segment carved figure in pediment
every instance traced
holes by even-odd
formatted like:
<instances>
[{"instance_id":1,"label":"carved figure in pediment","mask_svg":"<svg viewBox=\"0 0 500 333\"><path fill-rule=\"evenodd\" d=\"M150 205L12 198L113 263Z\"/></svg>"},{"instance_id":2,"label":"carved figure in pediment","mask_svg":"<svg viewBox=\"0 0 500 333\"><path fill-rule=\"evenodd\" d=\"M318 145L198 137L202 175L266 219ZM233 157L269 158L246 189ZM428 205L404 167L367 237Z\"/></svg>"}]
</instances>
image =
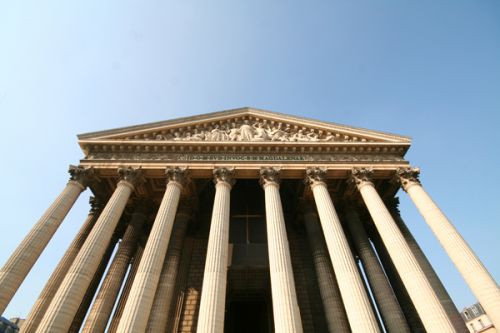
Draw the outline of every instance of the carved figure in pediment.
<instances>
[{"instance_id":1,"label":"carved figure in pediment","mask_svg":"<svg viewBox=\"0 0 500 333\"><path fill-rule=\"evenodd\" d=\"M335 135L331 134L327 134L329 135L325 136L326 137L320 140L321 141L335 141Z\"/></svg>"},{"instance_id":2,"label":"carved figure in pediment","mask_svg":"<svg viewBox=\"0 0 500 333\"><path fill-rule=\"evenodd\" d=\"M275 123L270 123L265 121L246 120L242 122L222 123L202 127L197 126L193 129L179 129L174 132L166 133L159 133L157 132L134 137L138 139L149 140L215 141L223 142L234 141L244 141L248 142L257 141L304 142L311 142L356 141L356 138L353 139L346 135L341 136L339 133L334 133L330 132L324 133L315 129L293 129L291 124Z\"/></svg>"},{"instance_id":3,"label":"carved figure in pediment","mask_svg":"<svg viewBox=\"0 0 500 333\"><path fill-rule=\"evenodd\" d=\"M253 141L269 141L270 139L270 137L267 130L263 127L262 123L258 123L254 124L255 131L255 135L252 140Z\"/></svg>"},{"instance_id":4,"label":"carved figure in pediment","mask_svg":"<svg viewBox=\"0 0 500 333\"><path fill-rule=\"evenodd\" d=\"M155 140L174 140L174 136L171 134L167 133L165 134L156 134L155 136Z\"/></svg>"},{"instance_id":5,"label":"carved figure in pediment","mask_svg":"<svg viewBox=\"0 0 500 333\"><path fill-rule=\"evenodd\" d=\"M237 128L235 123L232 123L232 127L228 130L228 137L230 141L237 141L239 137L240 133L239 128Z\"/></svg>"},{"instance_id":6,"label":"carved figure in pediment","mask_svg":"<svg viewBox=\"0 0 500 333\"><path fill-rule=\"evenodd\" d=\"M253 138L255 134L255 128L250 125L248 120L245 120L243 124L240 126L239 130L240 134L238 140L239 141L252 141Z\"/></svg>"},{"instance_id":7,"label":"carved figure in pediment","mask_svg":"<svg viewBox=\"0 0 500 333\"><path fill-rule=\"evenodd\" d=\"M313 131L312 131L308 133L307 132L306 136L308 139L308 141L316 142L319 141L319 138L318 134Z\"/></svg>"},{"instance_id":8,"label":"carved figure in pediment","mask_svg":"<svg viewBox=\"0 0 500 333\"><path fill-rule=\"evenodd\" d=\"M174 135L173 140L177 141L182 140L183 140L183 138L180 132L176 131L175 133L174 131Z\"/></svg>"},{"instance_id":9,"label":"carved figure in pediment","mask_svg":"<svg viewBox=\"0 0 500 333\"><path fill-rule=\"evenodd\" d=\"M299 132L294 133L291 138L290 141L301 142L309 141L309 138L302 132L305 132L301 129L297 131Z\"/></svg>"},{"instance_id":10,"label":"carved figure in pediment","mask_svg":"<svg viewBox=\"0 0 500 333\"><path fill-rule=\"evenodd\" d=\"M228 141L229 139L228 134L229 130L229 126L223 125L221 127L221 141Z\"/></svg>"},{"instance_id":11,"label":"carved figure in pediment","mask_svg":"<svg viewBox=\"0 0 500 333\"><path fill-rule=\"evenodd\" d=\"M208 139L212 141L227 141L227 134L225 130L225 128L223 125L220 129L219 126L220 125L215 125L213 129L210 132Z\"/></svg>"},{"instance_id":12,"label":"carved figure in pediment","mask_svg":"<svg viewBox=\"0 0 500 333\"><path fill-rule=\"evenodd\" d=\"M288 132L289 128L289 126L288 125L286 129L282 129L282 124L280 123L276 126L269 130L269 134L271 138L271 141L280 141L284 142L285 141L289 141L289 136L290 136Z\"/></svg>"},{"instance_id":13,"label":"carved figure in pediment","mask_svg":"<svg viewBox=\"0 0 500 333\"><path fill-rule=\"evenodd\" d=\"M203 132L199 132L198 129L195 128L193 134L188 133L190 136L190 140L197 141L201 141L205 140L206 137L204 133Z\"/></svg>"}]
</instances>

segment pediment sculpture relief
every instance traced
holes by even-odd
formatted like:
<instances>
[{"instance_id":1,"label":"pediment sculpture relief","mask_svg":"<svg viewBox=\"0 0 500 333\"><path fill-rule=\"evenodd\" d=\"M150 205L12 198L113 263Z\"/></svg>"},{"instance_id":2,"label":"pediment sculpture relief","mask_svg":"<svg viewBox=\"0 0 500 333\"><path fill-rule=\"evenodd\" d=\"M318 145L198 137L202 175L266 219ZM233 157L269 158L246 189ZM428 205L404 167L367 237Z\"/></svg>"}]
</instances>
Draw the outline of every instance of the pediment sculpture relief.
<instances>
[{"instance_id":1,"label":"pediment sculpture relief","mask_svg":"<svg viewBox=\"0 0 500 333\"><path fill-rule=\"evenodd\" d=\"M270 123L266 121L257 121L245 120L241 122L223 123L206 126L197 126L192 129L184 129L174 130L166 134L155 134L154 137L145 137L146 140L163 140L186 141L221 141L260 142L264 141L285 142L319 142L323 141L327 142L340 141L366 141L366 139L361 139L338 133L325 132L315 129L300 129L296 126L280 123Z\"/></svg>"}]
</instances>

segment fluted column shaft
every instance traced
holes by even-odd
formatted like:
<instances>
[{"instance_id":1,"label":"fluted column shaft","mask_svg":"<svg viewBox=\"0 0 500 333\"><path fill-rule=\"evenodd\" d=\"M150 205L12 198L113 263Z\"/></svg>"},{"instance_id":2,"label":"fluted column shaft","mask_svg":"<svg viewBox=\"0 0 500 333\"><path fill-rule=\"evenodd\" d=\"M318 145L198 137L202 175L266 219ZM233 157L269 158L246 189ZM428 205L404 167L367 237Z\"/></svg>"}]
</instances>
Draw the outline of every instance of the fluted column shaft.
<instances>
[{"instance_id":1,"label":"fluted column shaft","mask_svg":"<svg viewBox=\"0 0 500 333\"><path fill-rule=\"evenodd\" d=\"M392 260L393 261L404 284L426 329L429 333L436 332L454 332L454 328L445 311L422 270L389 212L377 192L373 184L367 177L371 172L367 170L353 170L353 178L386 247Z\"/></svg>"},{"instance_id":2,"label":"fluted column shaft","mask_svg":"<svg viewBox=\"0 0 500 333\"><path fill-rule=\"evenodd\" d=\"M407 322L395 295L370 243L363 225L357 213L352 207L347 207L346 211L347 225L351 234L354 246L363 265L364 270L370 285L386 329L389 332L410 332Z\"/></svg>"},{"instance_id":3,"label":"fluted column shaft","mask_svg":"<svg viewBox=\"0 0 500 333\"><path fill-rule=\"evenodd\" d=\"M109 268L105 278L95 299L89 314L86 320L83 328L83 332L104 332L118 295L129 264L136 248L137 241L142 229L142 225L146 219L146 213L144 207L139 207L134 213L126 229L117 251Z\"/></svg>"},{"instance_id":4,"label":"fluted column shaft","mask_svg":"<svg viewBox=\"0 0 500 333\"><path fill-rule=\"evenodd\" d=\"M0 315L5 309L46 246L81 193L86 187L91 169L76 168L72 167L69 171L71 175L71 179L61 193L33 227L4 265L0 270Z\"/></svg>"},{"instance_id":5,"label":"fluted column shaft","mask_svg":"<svg viewBox=\"0 0 500 333\"><path fill-rule=\"evenodd\" d=\"M101 259L97 269L93 276L91 281L89 285L85 291L85 293L74 316L69 329L68 328L68 333L79 333L84 320L87 313L101 281L107 266L115 248L118 238L117 234L114 234L104 254Z\"/></svg>"},{"instance_id":6,"label":"fluted column shaft","mask_svg":"<svg viewBox=\"0 0 500 333\"><path fill-rule=\"evenodd\" d=\"M159 281L147 326L147 332L155 332L162 333L166 331L167 322L172 300L180 262L183 243L191 213L189 210L185 209L184 211L179 211L176 217L174 227Z\"/></svg>"},{"instance_id":7,"label":"fluted column shaft","mask_svg":"<svg viewBox=\"0 0 500 333\"><path fill-rule=\"evenodd\" d=\"M125 179L121 180L117 185L116 189L106 205L98 220L71 266L40 324L38 328L37 332L41 332L62 333L67 331L89 284L109 243L118 222L121 216L129 198L134 188L133 181L137 179L137 172L127 169L122 172Z\"/></svg>"},{"instance_id":8,"label":"fluted column shaft","mask_svg":"<svg viewBox=\"0 0 500 333\"><path fill-rule=\"evenodd\" d=\"M413 333L426 333L425 329L410 297L396 269L378 232L375 228L371 228L369 233L370 237L376 249L379 258L383 266L385 272L388 277L400 305L410 328Z\"/></svg>"},{"instance_id":9,"label":"fluted column shaft","mask_svg":"<svg viewBox=\"0 0 500 333\"><path fill-rule=\"evenodd\" d=\"M301 333L303 330L296 292L288 240L286 230L284 217L279 190L279 172L274 169L268 168L261 170L261 183L264 189L265 195L266 221L271 284L274 322L276 333Z\"/></svg>"},{"instance_id":10,"label":"fluted column shaft","mask_svg":"<svg viewBox=\"0 0 500 333\"><path fill-rule=\"evenodd\" d=\"M457 332L469 332L460 314L450 296L422 250L403 220L402 219L396 207L390 207L391 213L402 234L409 246L432 287L453 324Z\"/></svg>"},{"instance_id":11,"label":"fluted column shaft","mask_svg":"<svg viewBox=\"0 0 500 333\"><path fill-rule=\"evenodd\" d=\"M206 256L197 328L197 333L223 333L224 327L225 301L228 258L229 225L230 209L230 193L232 185L231 172L227 169L216 169L214 172L216 189Z\"/></svg>"},{"instance_id":12,"label":"fluted column shaft","mask_svg":"<svg viewBox=\"0 0 500 333\"><path fill-rule=\"evenodd\" d=\"M92 196L91 203L93 206L87 218L71 243L55 269L51 275L27 317L21 328L20 332L33 332L35 331L47 308L52 300L64 277L95 223L101 210L94 198Z\"/></svg>"},{"instance_id":13,"label":"fluted column shaft","mask_svg":"<svg viewBox=\"0 0 500 333\"><path fill-rule=\"evenodd\" d=\"M423 217L469 286L491 320L496 328L500 328L500 290L497 284L480 260L459 233L453 225L425 191L418 180L419 169L404 169L398 171L403 188L408 194Z\"/></svg>"},{"instance_id":14,"label":"fluted column shaft","mask_svg":"<svg viewBox=\"0 0 500 333\"><path fill-rule=\"evenodd\" d=\"M323 181L313 180L311 185L326 242L339 288L352 331L355 332L379 332L379 327L373 311L356 263L329 194L326 185Z\"/></svg>"},{"instance_id":15,"label":"fluted column shaft","mask_svg":"<svg viewBox=\"0 0 500 333\"><path fill-rule=\"evenodd\" d=\"M121 319L125 305L129 295L134 279L138 269L144 248L145 241L137 243L137 249L131 263L129 272L124 286L110 324L108 330L109 333L116 333L118 328L119 323Z\"/></svg>"},{"instance_id":16,"label":"fluted column shaft","mask_svg":"<svg viewBox=\"0 0 500 333\"><path fill-rule=\"evenodd\" d=\"M178 204L184 181L184 171L177 169L167 169L167 174L170 178L166 187L166 190L158 211L149 236L127 301L118 328L118 332L143 332L146 328L158 282L168 246L175 217Z\"/></svg>"},{"instance_id":17,"label":"fluted column shaft","mask_svg":"<svg viewBox=\"0 0 500 333\"><path fill-rule=\"evenodd\" d=\"M339 288L335 279L333 271L322 232L318 216L316 212L309 208L304 215L306 229L311 250L319 288L324 310L329 332L350 332L350 326L346 315Z\"/></svg>"}]
</instances>

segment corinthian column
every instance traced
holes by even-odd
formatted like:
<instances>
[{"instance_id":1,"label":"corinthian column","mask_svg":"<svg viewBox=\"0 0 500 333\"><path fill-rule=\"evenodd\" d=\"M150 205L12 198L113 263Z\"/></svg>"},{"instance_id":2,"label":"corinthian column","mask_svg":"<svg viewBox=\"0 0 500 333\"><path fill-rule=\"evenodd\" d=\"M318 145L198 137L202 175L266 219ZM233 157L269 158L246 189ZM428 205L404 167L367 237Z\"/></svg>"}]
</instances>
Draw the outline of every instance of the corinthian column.
<instances>
[{"instance_id":1,"label":"corinthian column","mask_svg":"<svg viewBox=\"0 0 500 333\"><path fill-rule=\"evenodd\" d=\"M350 325L353 332L379 332L379 327L371 306L370 302L349 245L327 189L325 182L326 171L318 168L311 168L306 170L306 181L311 187L315 200L327 246L329 251L330 257Z\"/></svg>"},{"instance_id":2,"label":"corinthian column","mask_svg":"<svg viewBox=\"0 0 500 333\"><path fill-rule=\"evenodd\" d=\"M129 264L137 246L137 241L142 229L143 224L147 217L148 207L143 203L139 203L138 207L136 208L126 229L120 244L92 306L83 328L83 332L104 332L124 278Z\"/></svg>"},{"instance_id":3,"label":"corinthian column","mask_svg":"<svg viewBox=\"0 0 500 333\"><path fill-rule=\"evenodd\" d=\"M184 243L184 239L190 218L192 213L189 205L185 204L179 207L176 217L174 226L166 257L163 266L150 315L146 332L155 332L162 333L166 331L167 320L171 305L181 257L182 247Z\"/></svg>"},{"instance_id":4,"label":"corinthian column","mask_svg":"<svg viewBox=\"0 0 500 333\"><path fill-rule=\"evenodd\" d=\"M377 229L402 280L425 327L428 332L455 332L454 328L445 311L408 245L389 212L382 201L370 179L372 173L371 169L357 168L352 170L352 179L360 192Z\"/></svg>"},{"instance_id":5,"label":"corinthian column","mask_svg":"<svg viewBox=\"0 0 500 333\"><path fill-rule=\"evenodd\" d=\"M143 332L146 328L153 301L168 245L181 192L186 179L186 169L182 169L177 168L167 168L166 173L168 180L165 192L154 222L148 239L127 301L118 328L118 332Z\"/></svg>"},{"instance_id":6,"label":"corinthian column","mask_svg":"<svg viewBox=\"0 0 500 333\"><path fill-rule=\"evenodd\" d=\"M228 256L229 225L230 207L230 191L234 181L232 177L232 170L225 168L218 168L213 171L216 190L212 215L203 280L202 290L197 328L197 333L202 333L206 332L215 333L223 332L224 325L225 302Z\"/></svg>"},{"instance_id":7,"label":"corinthian column","mask_svg":"<svg viewBox=\"0 0 500 333\"><path fill-rule=\"evenodd\" d=\"M422 187L418 177L420 170L417 168L400 168L397 172L398 178L401 183L403 188L408 194L431 229L467 283L493 323L495 327L500 328L500 290L497 284L485 267L456 229Z\"/></svg>"},{"instance_id":8,"label":"corinthian column","mask_svg":"<svg viewBox=\"0 0 500 333\"><path fill-rule=\"evenodd\" d=\"M368 230L370 239L375 247L378 257L391 284L393 290L396 296L404 314L411 331L415 333L426 333L425 329L410 297L401 279L379 234L379 233L373 225Z\"/></svg>"},{"instance_id":9,"label":"corinthian column","mask_svg":"<svg viewBox=\"0 0 500 333\"><path fill-rule=\"evenodd\" d=\"M45 286L32 308L21 328L21 332L34 332L53 298L66 273L69 269L73 261L95 223L103 206L100 201L93 197L90 198L91 209L87 218L80 229L47 282Z\"/></svg>"},{"instance_id":10,"label":"corinthian column","mask_svg":"<svg viewBox=\"0 0 500 333\"><path fill-rule=\"evenodd\" d=\"M110 241L113 233L136 183L141 179L141 172L130 168L122 168L118 170L121 178L117 185L117 187L100 216L70 268L50 305L39 326L37 332L41 332L62 333L67 331L89 284Z\"/></svg>"},{"instance_id":11,"label":"corinthian column","mask_svg":"<svg viewBox=\"0 0 500 333\"><path fill-rule=\"evenodd\" d=\"M69 166L70 179L62 192L45 212L0 270L0 314L2 314L21 284L56 231L82 191L86 188L93 175L93 169L85 169L81 167Z\"/></svg>"},{"instance_id":12,"label":"corinthian column","mask_svg":"<svg viewBox=\"0 0 500 333\"><path fill-rule=\"evenodd\" d=\"M263 168L260 172L261 177L260 181L265 193L266 221L267 234L272 296L273 311L275 328L275 333L288 333L303 332L300 314L297 299L294 279L283 211L280 198L279 187L279 170L272 168Z\"/></svg>"},{"instance_id":13,"label":"corinthian column","mask_svg":"<svg viewBox=\"0 0 500 333\"><path fill-rule=\"evenodd\" d=\"M113 235L109 244L107 247L105 252L101 259L97 269L93 276L91 281L86 290L84 295L74 316L71 324L69 330L68 328L68 333L79 333L84 320L87 313L98 288L110 259L116 246L116 244L119 238L116 232Z\"/></svg>"},{"instance_id":14,"label":"corinthian column","mask_svg":"<svg viewBox=\"0 0 500 333\"><path fill-rule=\"evenodd\" d=\"M338 285L335 279L331 264L321 228L318 215L315 208L312 203L307 202L305 205L304 219L309 242L311 250L319 288L329 332L350 332L350 326L345 311Z\"/></svg>"},{"instance_id":15,"label":"corinthian column","mask_svg":"<svg viewBox=\"0 0 500 333\"><path fill-rule=\"evenodd\" d=\"M137 244L137 248L133 258L132 259L129 272L121 293L120 298L118 302L107 332L112 333L116 333L118 328L119 323L127 300L136 274L138 269L144 248L144 244L146 243L147 233L146 233Z\"/></svg>"},{"instance_id":16,"label":"corinthian column","mask_svg":"<svg viewBox=\"0 0 500 333\"><path fill-rule=\"evenodd\" d=\"M363 265L364 270L368 279L372 291L384 323L384 325L388 332L410 332L407 322L395 295L371 245L362 222L353 207L347 207L345 213L347 220L347 224L350 231L355 248Z\"/></svg>"},{"instance_id":17,"label":"corinthian column","mask_svg":"<svg viewBox=\"0 0 500 333\"><path fill-rule=\"evenodd\" d=\"M426 256L420 247L400 215L398 207L399 199L396 197L386 203L390 212L402 234L408 244L419 264L449 317L457 332L469 332L461 316L452 300L441 281L428 260Z\"/></svg>"}]
</instances>

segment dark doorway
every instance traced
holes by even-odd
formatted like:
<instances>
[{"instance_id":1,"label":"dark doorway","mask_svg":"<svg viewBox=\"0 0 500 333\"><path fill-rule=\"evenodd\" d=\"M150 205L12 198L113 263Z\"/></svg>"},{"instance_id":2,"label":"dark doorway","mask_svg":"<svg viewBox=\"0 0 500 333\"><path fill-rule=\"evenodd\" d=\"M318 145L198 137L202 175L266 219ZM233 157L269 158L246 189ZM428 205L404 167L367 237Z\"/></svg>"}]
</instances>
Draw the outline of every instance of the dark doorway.
<instances>
[{"instance_id":1,"label":"dark doorway","mask_svg":"<svg viewBox=\"0 0 500 333\"><path fill-rule=\"evenodd\" d=\"M225 326L224 333L251 333L270 332L270 324L269 311L270 309L267 302L263 299L251 299L232 300L229 304L225 319Z\"/></svg>"}]
</instances>

